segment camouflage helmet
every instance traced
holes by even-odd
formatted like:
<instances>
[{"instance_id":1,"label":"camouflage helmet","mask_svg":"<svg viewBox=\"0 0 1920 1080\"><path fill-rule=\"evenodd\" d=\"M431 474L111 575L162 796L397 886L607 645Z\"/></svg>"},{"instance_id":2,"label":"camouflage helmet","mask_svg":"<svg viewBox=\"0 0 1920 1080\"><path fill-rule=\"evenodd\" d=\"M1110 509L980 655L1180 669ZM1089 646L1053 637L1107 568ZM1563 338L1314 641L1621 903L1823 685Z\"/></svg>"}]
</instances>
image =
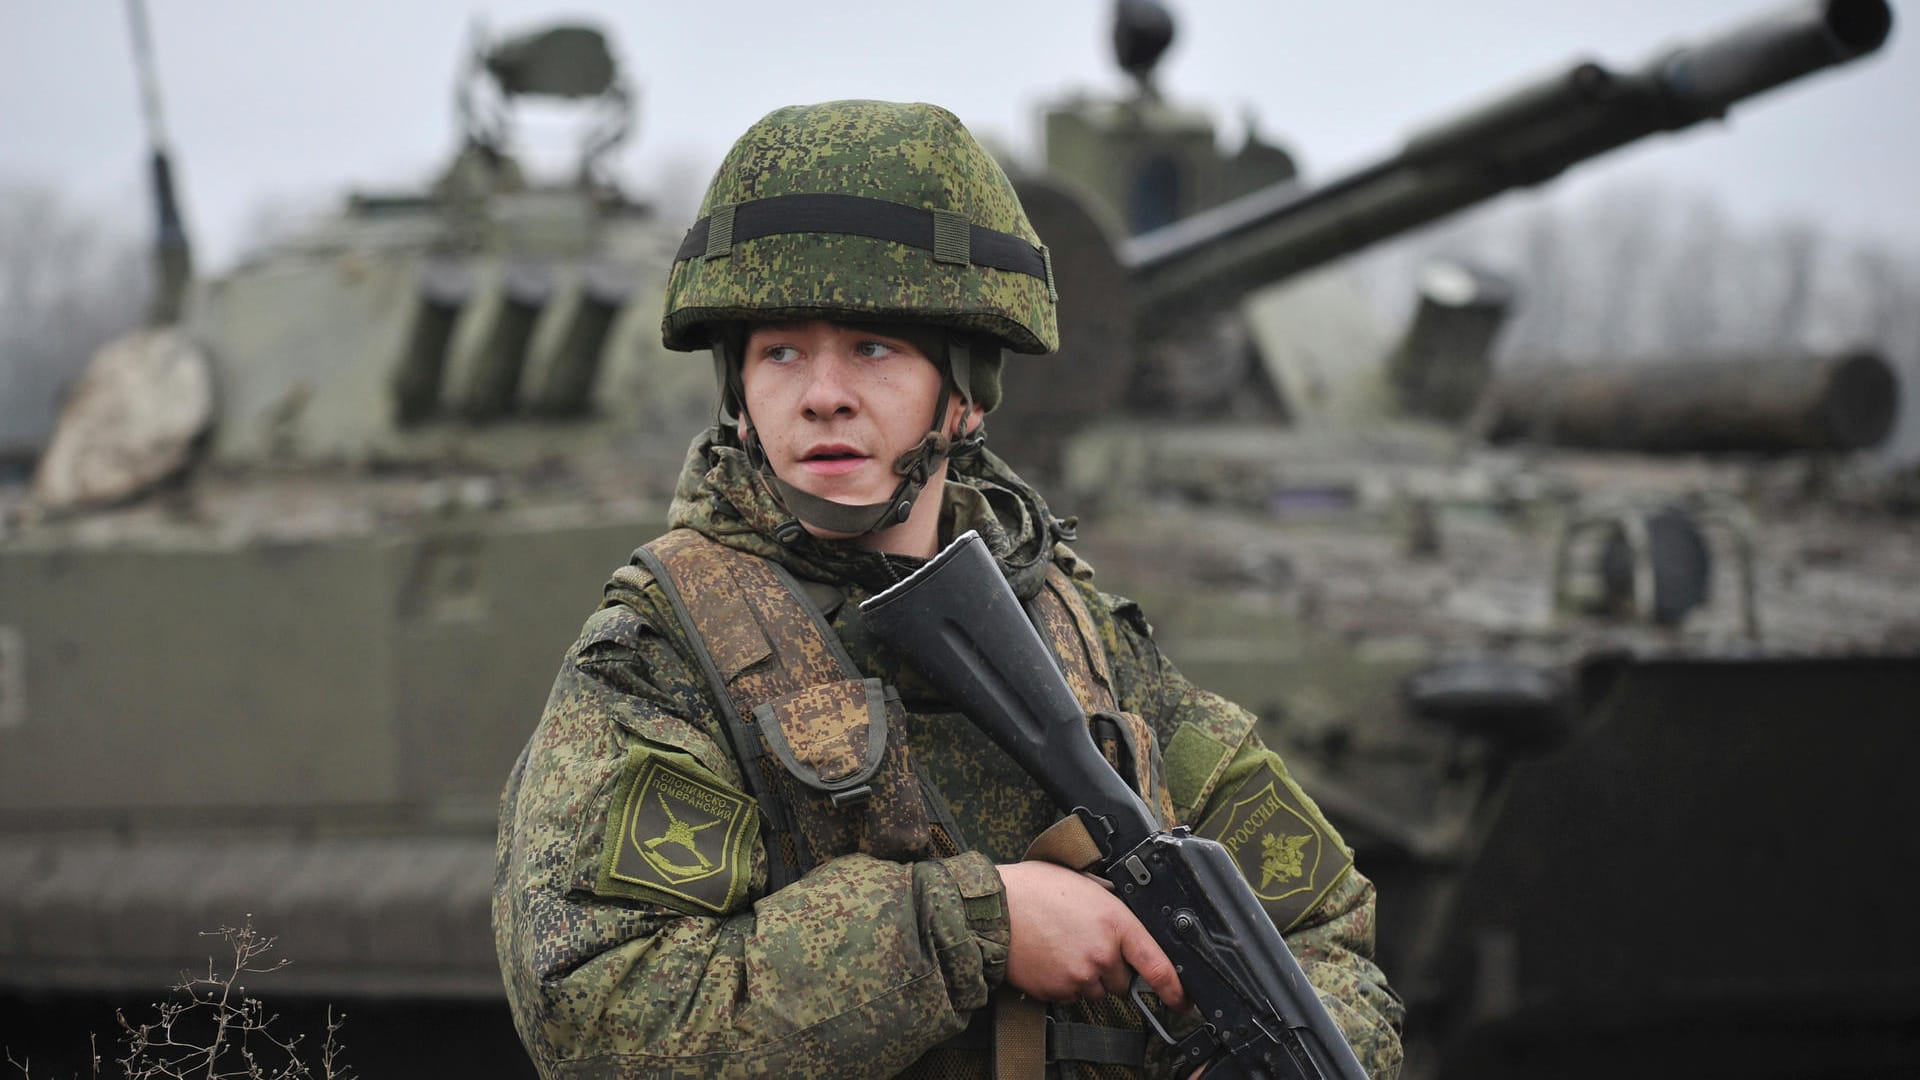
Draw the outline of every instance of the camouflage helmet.
<instances>
[{"instance_id":1,"label":"camouflage helmet","mask_svg":"<svg viewBox=\"0 0 1920 1080\"><path fill-rule=\"evenodd\" d=\"M744 320L837 318L928 325L991 335L1013 351L1044 354L1058 348L1052 266L1003 171L952 113L932 105L853 100L777 109L752 126L732 147L708 188L696 222L678 251L667 287L662 334L666 348L691 351L714 344L716 327Z\"/></svg>"}]
</instances>

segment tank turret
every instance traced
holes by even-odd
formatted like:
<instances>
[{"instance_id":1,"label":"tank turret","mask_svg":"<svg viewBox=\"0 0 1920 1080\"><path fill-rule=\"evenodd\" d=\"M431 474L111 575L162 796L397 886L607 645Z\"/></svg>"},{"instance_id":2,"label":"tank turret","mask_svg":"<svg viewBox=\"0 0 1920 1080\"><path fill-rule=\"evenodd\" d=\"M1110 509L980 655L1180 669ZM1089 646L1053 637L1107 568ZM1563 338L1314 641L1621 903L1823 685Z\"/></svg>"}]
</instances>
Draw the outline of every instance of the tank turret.
<instances>
[{"instance_id":1,"label":"tank turret","mask_svg":"<svg viewBox=\"0 0 1920 1080\"><path fill-rule=\"evenodd\" d=\"M1577 164L1639 139L1723 117L1733 105L1767 90L1878 50L1891 32L1892 15L1884 0L1819 0L1794 6L1694 46L1666 50L1626 73L1587 60L1415 132L1394 155L1311 188L1271 187L1124 243L1119 257L1135 279L1135 316L1150 329L1198 308L1213 307L1517 187L1538 185Z\"/></svg>"},{"instance_id":2,"label":"tank turret","mask_svg":"<svg viewBox=\"0 0 1920 1080\"><path fill-rule=\"evenodd\" d=\"M1837 459L1887 436L1899 382L1872 349L1808 356L1783 341L1773 355L1640 364L1494 365L1503 320L1528 302L1529 281L1453 259L1423 268L1405 324L1393 326L1339 258L1509 189L1542 182L1617 145L1709 118L1768 88L1879 49L1892 21L1885 4L1808 4L1622 71L1587 62L1419 132L1388 158L1321 184L1282 183L1135 236L1067 179L1029 178L1022 190L1060 278L1063 357L1008 368L1010 408L1042 398L1048 445L1005 450L1028 464L1059 450L1064 508L1081 513L1079 552L1154 618L1156 640L1193 681L1249 706L1379 885L1378 955L1409 1004L1410 1077L1597 1075L1625 1044L1658 1075L1762 1071L1827 1076L1915 1067L1895 1046L1920 1005L1904 992L1836 1008L1763 1049L1749 1038L1773 1017L1811 1017L1843 985L1910 986L1920 974L1920 949L1873 882L1850 883L1850 867L1911 848L1901 829L1867 827L1831 848L1814 839L1829 805L1859 817L1917 811L1873 747L1902 740L1920 703L1920 532L1914 520L1808 482L1772 499L1781 479L1871 464ZM1798 923L1817 889L1765 884L1776 865L1741 838L1758 834L1839 890L1833 910L1874 912L1858 947L1780 951L1775 928ZM1744 913L1710 941L1668 917L1678 909ZM1562 910L1609 929L1613 947L1565 931ZM1667 1029L1665 1018L1722 1003L1709 1028ZM1093 255L1061 238L1102 233L1120 239ZM1075 373L1071 399L1043 396L1060 369Z\"/></svg>"},{"instance_id":3,"label":"tank turret","mask_svg":"<svg viewBox=\"0 0 1920 1080\"><path fill-rule=\"evenodd\" d=\"M514 469L545 459L591 462L630 451L634 431L661 430L658 400L636 369L657 348L657 298L674 239L645 203L630 198L610 179L609 156L633 130L634 95L599 29L563 24L495 41L475 37L456 93L457 150L432 184L417 190L354 193L340 211L254 253L231 272L194 287L177 327L191 349L201 352L219 409L171 443L195 447L194 459L228 469L394 465L438 469L464 462ZM59 428L93 432L86 441L57 436L41 463L37 503L50 510L127 500L156 480L142 472L138 484L59 484L54 479L84 474L74 461L130 453L101 443L116 426L69 414ZM541 178L520 161L514 123L523 102L571 104L579 139L576 160L561 177ZM126 414L135 381L121 380L128 388L82 395L68 413ZM675 414L660 445L691 433L685 417Z\"/></svg>"},{"instance_id":4,"label":"tank turret","mask_svg":"<svg viewBox=\"0 0 1920 1080\"><path fill-rule=\"evenodd\" d=\"M176 321L103 349L74 394L39 465L33 500L0 523L0 994L51 990L137 1001L205 961L202 933L251 915L295 963L258 987L283 999L409 998L462 1008L424 1019L403 1009L373 1011L361 1031L369 1059L392 1066L402 1041L448 1042L431 1025L473 1029L474 1045L433 1067L473 1072L521 1059L500 996L487 916L494 813L500 785L553 678L551 643L568 640L608 569L663 526L665 498L697 415L648 424L658 404L634 366L658 347L659 289L679 234L612 181L611 153L633 130L634 93L601 30L566 24L472 44L456 93L457 146L451 160L417 190L354 193L338 212L263 247L226 274L185 289ZM533 99L571 107L579 148L561 174L547 177L521 160L514 118ZM162 241L181 217L163 196ZM411 1015L429 1034L399 1036Z\"/></svg>"},{"instance_id":5,"label":"tank turret","mask_svg":"<svg viewBox=\"0 0 1920 1080\"><path fill-rule=\"evenodd\" d=\"M612 392L626 359L647 350L665 234L646 205L630 199L608 178L607 159L632 130L633 96L598 29L570 24L474 46L456 98L462 145L426 192L356 193L343 214L264 252L207 289L192 326L218 357L224 416L212 439L212 456L221 461L441 461L523 443L527 449L587 441L609 421L631 424L637 395ZM518 104L540 99L573 105L580 144L571 172L551 181L532 176L517 155L514 121Z\"/></svg>"},{"instance_id":6,"label":"tank turret","mask_svg":"<svg viewBox=\"0 0 1920 1080\"><path fill-rule=\"evenodd\" d=\"M1790 7L1692 46L1668 49L1624 72L1587 60L1418 130L1392 155L1322 183L1303 185L1288 166L1257 189L1230 197L1232 168L1213 148L1211 123L1144 93L1120 102L1073 104L1048 115L1048 167L1070 179L1027 178L1021 190L1037 230L1053 243L1064 351L1050 364L1009 366L1009 405L1045 399L1053 367L1093 374L1070 407L1050 403L1039 416L1001 422L1009 431L1041 433L1009 446L1017 462L1054 466L1064 437L1080 424L1115 413L1168 335L1189 338L1188 362L1230 364L1248 351L1244 335L1223 337L1207 320L1252 293L1516 188L1541 184L1582 162L1642 138L1724 116L1732 106L1767 90L1877 51L1889 35L1893 15L1883 0L1819 0ZM1104 234L1111 239L1108 251L1062 250L1063 239ZM1132 397L1170 407L1161 385Z\"/></svg>"},{"instance_id":7,"label":"tank turret","mask_svg":"<svg viewBox=\"0 0 1920 1080\"><path fill-rule=\"evenodd\" d=\"M1079 95L1046 108L1042 133L1047 174L1072 179L1078 195L1091 202L1091 212L1120 235L1131 236L1150 231L1247 194L1295 179L1297 171L1291 155L1282 147L1260 138L1250 117L1242 146L1229 155L1217 149L1215 125L1205 111L1172 103L1159 92L1153 72L1176 35L1171 14L1154 0L1123 0L1115 5L1113 32L1114 61L1135 83L1132 94L1114 101Z\"/></svg>"}]
</instances>

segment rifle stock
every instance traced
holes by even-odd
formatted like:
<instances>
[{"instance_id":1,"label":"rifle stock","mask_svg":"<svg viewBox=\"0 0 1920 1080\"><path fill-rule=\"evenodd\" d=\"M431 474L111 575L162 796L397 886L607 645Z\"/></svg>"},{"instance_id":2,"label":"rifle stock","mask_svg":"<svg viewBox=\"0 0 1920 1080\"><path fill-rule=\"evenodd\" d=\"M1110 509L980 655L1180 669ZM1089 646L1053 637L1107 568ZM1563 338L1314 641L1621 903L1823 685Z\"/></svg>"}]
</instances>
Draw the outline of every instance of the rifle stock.
<instances>
[{"instance_id":1,"label":"rifle stock","mask_svg":"<svg viewBox=\"0 0 1920 1080\"><path fill-rule=\"evenodd\" d=\"M1084 713L983 543L971 530L905 581L860 605L866 623L899 650L934 686L1021 764L1062 808L1084 807L1105 820L1128 847L1144 839L1156 828L1145 807L1088 738Z\"/></svg>"},{"instance_id":2,"label":"rifle stock","mask_svg":"<svg viewBox=\"0 0 1920 1080\"><path fill-rule=\"evenodd\" d=\"M1208 1077L1365 1079L1365 1073L1230 856L1222 846L1178 828L1161 831L1144 803L1109 765L1092 741L1084 712L978 535L968 531L906 580L860 605L864 620L1034 778L1062 810L1080 817L1104 857L1098 870L1176 964L1183 987L1202 1019L1199 1029L1176 1041L1141 1003L1138 979L1133 996L1157 1034L1191 1065L1206 1064Z\"/></svg>"}]
</instances>

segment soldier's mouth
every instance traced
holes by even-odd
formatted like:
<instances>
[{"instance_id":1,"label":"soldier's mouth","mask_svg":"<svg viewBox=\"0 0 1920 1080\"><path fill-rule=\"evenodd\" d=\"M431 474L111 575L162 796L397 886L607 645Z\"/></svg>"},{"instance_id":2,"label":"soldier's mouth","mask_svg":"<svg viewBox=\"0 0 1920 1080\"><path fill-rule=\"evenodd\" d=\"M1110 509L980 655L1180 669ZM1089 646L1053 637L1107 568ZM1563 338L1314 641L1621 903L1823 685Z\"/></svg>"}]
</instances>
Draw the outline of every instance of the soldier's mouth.
<instances>
[{"instance_id":1,"label":"soldier's mouth","mask_svg":"<svg viewBox=\"0 0 1920 1080\"><path fill-rule=\"evenodd\" d=\"M834 444L812 447L799 459L802 466L815 473L833 475L852 471L868 460L868 456L849 446L842 444Z\"/></svg>"}]
</instances>

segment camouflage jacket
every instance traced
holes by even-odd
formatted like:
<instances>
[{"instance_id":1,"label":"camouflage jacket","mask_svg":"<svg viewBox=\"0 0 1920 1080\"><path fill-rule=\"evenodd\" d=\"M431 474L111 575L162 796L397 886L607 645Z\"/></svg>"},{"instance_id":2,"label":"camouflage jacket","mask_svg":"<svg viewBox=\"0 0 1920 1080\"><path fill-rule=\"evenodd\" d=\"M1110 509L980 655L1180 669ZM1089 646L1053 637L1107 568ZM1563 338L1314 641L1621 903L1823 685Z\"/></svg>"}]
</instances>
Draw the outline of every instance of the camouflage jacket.
<instances>
[{"instance_id":1,"label":"camouflage jacket","mask_svg":"<svg viewBox=\"0 0 1920 1080\"><path fill-rule=\"evenodd\" d=\"M833 858L787 887L767 892L768 862L739 765L728 752L717 703L660 585L636 566L618 570L564 661L539 724L509 778L502 800L494 906L496 942L509 1000L522 1039L545 1076L764 1075L819 1077L911 1075L925 1051L962 1031L1003 978L1010 932L996 862L1014 861L1058 813L1019 768L863 630L855 605L909 573L915 562L806 537L784 546L772 538L786 518L739 452L703 439L695 441L672 508L673 524L780 563L804 584L861 671L898 688L909 715L909 753L946 802L969 850L956 856L897 863L856 853ZM1122 709L1146 718L1165 752L1166 785L1180 821L1247 825L1229 805L1262 780L1283 786L1329 837L1328 873L1279 921L1296 956L1373 1077L1398 1073L1402 1005L1372 960L1374 889L1253 729L1252 715L1186 681L1159 652L1137 607L1091 588L1092 572L1057 540L1058 525L1037 495L989 454L958 461L944 495L942 536L977 528L1023 599L1041 587L1050 559L1070 570L1099 630ZM686 890L611 872L626 815L657 814L648 842L665 865L705 876ZM695 801L630 801L639 785L656 783ZM699 837L671 813L673 804L702 808Z\"/></svg>"}]
</instances>

